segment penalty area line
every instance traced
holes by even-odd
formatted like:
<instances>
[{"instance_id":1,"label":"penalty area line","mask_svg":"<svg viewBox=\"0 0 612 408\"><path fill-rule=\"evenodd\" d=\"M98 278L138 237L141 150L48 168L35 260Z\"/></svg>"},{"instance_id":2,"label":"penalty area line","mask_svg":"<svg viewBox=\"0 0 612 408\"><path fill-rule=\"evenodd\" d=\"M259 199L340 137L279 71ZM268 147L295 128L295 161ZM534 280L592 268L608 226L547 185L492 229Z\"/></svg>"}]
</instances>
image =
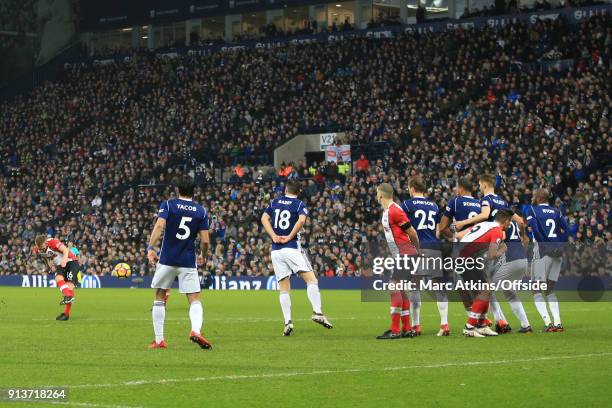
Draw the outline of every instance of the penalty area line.
<instances>
[{"instance_id":1,"label":"penalty area line","mask_svg":"<svg viewBox=\"0 0 612 408\"><path fill-rule=\"evenodd\" d=\"M529 363L544 361L566 360L573 359L604 357L612 356L612 352L598 353L557 356L548 356L532 358L483 361L470 361L415 365L375 368L362 368L331 370L321 370L306 372L292 372L234 375L168 379L128 381L116 383L84 384L78 384L66 387L70 389L83 388L99 388L126 387L159 384L174 384L213 381L229 381L255 379L279 378L318 375L352 373L383 372L419 369L432 369L452 367L465 367L506 364Z\"/></svg>"}]
</instances>

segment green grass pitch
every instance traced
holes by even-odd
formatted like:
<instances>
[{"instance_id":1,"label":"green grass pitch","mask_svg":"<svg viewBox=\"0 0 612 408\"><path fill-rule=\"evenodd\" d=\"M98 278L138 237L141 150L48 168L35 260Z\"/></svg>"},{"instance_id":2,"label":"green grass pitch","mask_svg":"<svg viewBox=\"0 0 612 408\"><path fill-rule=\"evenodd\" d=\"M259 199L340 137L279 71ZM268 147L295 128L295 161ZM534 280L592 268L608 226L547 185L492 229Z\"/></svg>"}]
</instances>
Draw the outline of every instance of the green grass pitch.
<instances>
[{"instance_id":1,"label":"green grass pitch","mask_svg":"<svg viewBox=\"0 0 612 408\"><path fill-rule=\"evenodd\" d=\"M186 300L174 290L168 305L166 327L167 350L148 350L146 346L153 339L150 317L153 290L104 289L79 291L70 322L53 320L61 311L57 289L1 288L0 293L0 387L68 386L69 400L56 404L0 402L0 406L15 407L149 407L361 407L390 406L445 407L484 404L496 407L610 406L612 371L612 303L561 303L566 333L540 333L541 320L531 302L524 303L531 321L538 332L527 336L514 333L496 338L468 339L459 334L466 317L459 303L450 304L451 337L437 338L438 316L435 302L424 302L422 309L423 337L383 342L374 338L388 327L388 303L361 303L359 291L322 291L324 308L335 327L329 331L309 321L310 310L305 291L292 292L295 334L288 338L281 337L282 319L276 292L264 291L204 291L205 322L204 333L214 345L214 350L201 350L187 340L189 329ZM511 313L506 303L502 304L509 319ZM514 318L509 322L519 328Z\"/></svg>"}]
</instances>

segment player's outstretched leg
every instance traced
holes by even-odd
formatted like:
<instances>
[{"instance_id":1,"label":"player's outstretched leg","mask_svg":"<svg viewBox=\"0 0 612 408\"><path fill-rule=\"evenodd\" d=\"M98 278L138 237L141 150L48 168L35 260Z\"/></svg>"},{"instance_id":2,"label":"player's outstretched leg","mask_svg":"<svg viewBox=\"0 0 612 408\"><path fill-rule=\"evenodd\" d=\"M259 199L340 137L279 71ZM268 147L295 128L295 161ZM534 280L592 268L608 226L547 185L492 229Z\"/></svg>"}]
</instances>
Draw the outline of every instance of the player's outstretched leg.
<instances>
[{"instance_id":1,"label":"player's outstretched leg","mask_svg":"<svg viewBox=\"0 0 612 408\"><path fill-rule=\"evenodd\" d=\"M320 292L318 285L318 281L316 277L312 271L300 273L302 277L306 283L307 287L307 295L312 307L313 311L312 317L312 321L319 324L328 329L334 328L333 326L326 317L322 311L322 304Z\"/></svg>"},{"instance_id":2,"label":"player's outstretched leg","mask_svg":"<svg viewBox=\"0 0 612 408\"><path fill-rule=\"evenodd\" d=\"M201 333L201 329L203 324L203 309L200 292L188 293L187 298L190 305L189 312L189 316L191 324L191 330L188 338L203 349L211 349L212 345L209 341L205 339Z\"/></svg>"},{"instance_id":3,"label":"player's outstretched leg","mask_svg":"<svg viewBox=\"0 0 612 408\"><path fill-rule=\"evenodd\" d=\"M153 303L152 312L152 317L155 340L148 345L149 349L160 349L167 348L167 344L164 339L164 331L165 311L165 307L163 299L165 295L165 289L156 289L156 298Z\"/></svg>"}]
</instances>

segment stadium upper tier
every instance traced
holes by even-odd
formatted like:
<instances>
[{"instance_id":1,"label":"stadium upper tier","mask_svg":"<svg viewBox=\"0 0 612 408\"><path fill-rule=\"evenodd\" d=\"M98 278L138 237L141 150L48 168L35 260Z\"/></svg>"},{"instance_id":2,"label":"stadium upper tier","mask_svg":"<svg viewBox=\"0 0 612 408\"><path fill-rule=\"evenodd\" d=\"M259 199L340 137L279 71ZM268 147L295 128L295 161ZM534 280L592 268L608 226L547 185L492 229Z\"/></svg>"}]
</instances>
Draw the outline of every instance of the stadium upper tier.
<instances>
[{"instance_id":1,"label":"stadium upper tier","mask_svg":"<svg viewBox=\"0 0 612 408\"><path fill-rule=\"evenodd\" d=\"M142 250L164 191L136 188L140 184L164 184L176 169L204 164L210 180L214 175L210 168L271 163L270 152L280 143L300 133L345 129L350 143L366 146L379 140L391 146L383 160L369 162L368 170L347 178L323 164L308 185L310 217L306 235L318 271L364 271L370 243L381 240L372 187L381 180L389 180L402 192L409 174L422 173L429 182L432 197L443 207L451 195L456 175L474 175L484 170L500 175L502 194L518 208L529 201L533 187L548 186L572 222L574 239L590 243L610 239L610 75L612 31L609 17L600 15L573 26L556 19L474 30L462 29L432 33L403 33L388 39L356 38L334 43L298 44L269 49L248 49L202 55L178 55L174 58L159 58L147 52L134 52L130 59L99 65L68 65L60 81L37 87L31 94L0 105L0 158L0 272L33 271L28 259L35 231L50 231L76 243L89 272L108 273L115 262L125 259L138 273L149 273ZM212 211L214 238L219 238L208 270L220 273L269 274L268 247L256 223L269 196L279 191L279 180L252 181L248 170L242 184L231 186L203 185L197 198ZM310 174L305 167L295 164L297 175Z\"/></svg>"}]
</instances>

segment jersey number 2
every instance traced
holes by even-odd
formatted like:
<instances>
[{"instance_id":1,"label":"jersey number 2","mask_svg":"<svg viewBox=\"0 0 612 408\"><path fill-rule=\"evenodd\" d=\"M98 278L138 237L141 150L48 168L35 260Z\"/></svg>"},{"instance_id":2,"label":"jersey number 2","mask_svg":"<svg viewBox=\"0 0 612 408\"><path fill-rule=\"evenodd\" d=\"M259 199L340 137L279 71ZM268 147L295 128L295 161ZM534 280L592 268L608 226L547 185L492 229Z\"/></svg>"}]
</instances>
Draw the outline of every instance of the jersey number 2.
<instances>
[{"instance_id":1,"label":"jersey number 2","mask_svg":"<svg viewBox=\"0 0 612 408\"><path fill-rule=\"evenodd\" d=\"M179 231L176 235L176 238L183 240L187 239L190 235L190 228L185 224L192 220L192 217L182 217L180 223L178 227Z\"/></svg>"},{"instance_id":2,"label":"jersey number 2","mask_svg":"<svg viewBox=\"0 0 612 408\"><path fill-rule=\"evenodd\" d=\"M547 238L557 238L557 235L555 231L556 225L554 220L552 219L546 219L545 223L547 227L551 228L550 229L547 236L549 237Z\"/></svg>"}]
</instances>

